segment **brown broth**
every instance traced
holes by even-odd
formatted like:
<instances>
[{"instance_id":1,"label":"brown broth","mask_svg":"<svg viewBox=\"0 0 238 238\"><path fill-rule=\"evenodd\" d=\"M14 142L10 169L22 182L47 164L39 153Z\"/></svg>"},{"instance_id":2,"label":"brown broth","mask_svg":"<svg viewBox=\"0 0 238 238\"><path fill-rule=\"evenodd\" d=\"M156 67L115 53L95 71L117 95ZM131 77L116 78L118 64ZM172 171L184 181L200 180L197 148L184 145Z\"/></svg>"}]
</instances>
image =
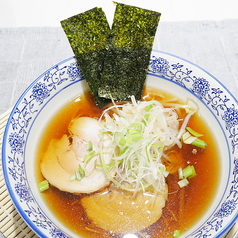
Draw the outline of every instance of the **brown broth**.
<instances>
[{"instance_id":1,"label":"brown broth","mask_svg":"<svg viewBox=\"0 0 238 238\"><path fill-rule=\"evenodd\" d=\"M180 155L186 163L194 165L196 169L197 176L190 180L190 184L179 190L177 183L177 173L169 175L167 179L169 190L169 194L168 199L164 208L162 217L155 223L141 232L139 237L144 237L144 235L151 235L150 238L161 237L172 237L174 230L186 231L201 218L212 202L218 185L218 175L220 168L219 155L215 139L208 127L199 115L195 114L191 119L189 123L190 127L199 132L205 134L202 139L206 141L208 145L206 150L198 149L196 154L193 153L194 146L188 145L184 145L180 151ZM88 219L85 211L80 203L80 198L84 195L76 195L63 192L51 186L49 189L42 194L46 203L55 215L64 225L77 234L85 238L108 237L123 237L119 235L113 235L96 226ZM83 95L70 102L64 107L54 116L45 129L42 135L37 153L37 164L36 168L39 182L43 179L41 174L39 164L43 154L46 150L50 140L54 138L59 139L63 134L68 133L67 128L70 121L75 117L86 116L98 118L101 114L102 110L95 106L93 96L88 92ZM158 90L149 89L144 91L144 95L148 95L157 100L163 100L164 96L168 100L174 97ZM174 147L173 150L178 151L178 148Z\"/></svg>"}]
</instances>

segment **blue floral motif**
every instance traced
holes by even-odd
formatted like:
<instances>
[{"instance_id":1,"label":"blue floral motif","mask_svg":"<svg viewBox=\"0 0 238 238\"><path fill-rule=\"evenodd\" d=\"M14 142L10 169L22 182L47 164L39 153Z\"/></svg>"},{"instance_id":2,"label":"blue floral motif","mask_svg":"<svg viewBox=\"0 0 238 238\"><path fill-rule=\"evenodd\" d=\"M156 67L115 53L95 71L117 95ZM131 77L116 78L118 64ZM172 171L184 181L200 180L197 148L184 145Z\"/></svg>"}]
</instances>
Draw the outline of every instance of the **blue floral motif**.
<instances>
[{"instance_id":1,"label":"blue floral motif","mask_svg":"<svg viewBox=\"0 0 238 238\"><path fill-rule=\"evenodd\" d=\"M25 184L21 183L17 183L15 186L15 190L18 195L19 196L21 201L23 200L27 202L33 201L32 200L32 198L30 194L29 189Z\"/></svg>"},{"instance_id":2,"label":"blue floral motif","mask_svg":"<svg viewBox=\"0 0 238 238\"><path fill-rule=\"evenodd\" d=\"M49 71L47 71L44 76L44 81L49 82L52 76L51 72Z\"/></svg>"},{"instance_id":3,"label":"blue floral motif","mask_svg":"<svg viewBox=\"0 0 238 238\"><path fill-rule=\"evenodd\" d=\"M15 132L16 133L11 133L9 136L8 141L10 146L12 150L12 152L15 152L21 154L23 153L23 147L25 143L24 138Z\"/></svg>"},{"instance_id":4,"label":"blue floral motif","mask_svg":"<svg viewBox=\"0 0 238 238\"><path fill-rule=\"evenodd\" d=\"M13 179L16 180L18 179L18 175L15 170L16 169L9 168L9 175L12 176ZM10 156L9 158L11 158ZM12 162L11 160L10 162Z\"/></svg>"},{"instance_id":5,"label":"blue floral motif","mask_svg":"<svg viewBox=\"0 0 238 238\"><path fill-rule=\"evenodd\" d=\"M34 218L33 222L37 225L35 226L40 227L44 229L48 229L48 227L46 223L42 221L44 220L40 219L36 219L37 217L37 215L36 217L34 213L32 217L33 220ZM28 213L28 214L30 218L30 214L32 214L28 209L27 211L24 211Z\"/></svg>"},{"instance_id":6,"label":"blue floral motif","mask_svg":"<svg viewBox=\"0 0 238 238\"><path fill-rule=\"evenodd\" d=\"M223 220L217 220L217 221L214 226L213 228L216 232L217 231L222 228L223 222Z\"/></svg>"},{"instance_id":7,"label":"blue floral motif","mask_svg":"<svg viewBox=\"0 0 238 238\"><path fill-rule=\"evenodd\" d=\"M230 108L232 107L228 108L227 108L226 112L225 110L223 117L222 115L222 118L225 122L226 123L226 127L227 129L235 126L238 125L238 109L237 111L234 107Z\"/></svg>"},{"instance_id":8,"label":"blue floral motif","mask_svg":"<svg viewBox=\"0 0 238 238\"><path fill-rule=\"evenodd\" d=\"M177 64L171 64L172 71L173 70L179 71L185 66L180 63L175 63Z\"/></svg>"},{"instance_id":9,"label":"blue floral motif","mask_svg":"<svg viewBox=\"0 0 238 238\"><path fill-rule=\"evenodd\" d=\"M81 77L81 74L77 63L75 62L73 63L71 63L68 68L67 71L67 72L69 76L70 79L71 77L71 80L74 80Z\"/></svg>"},{"instance_id":10,"label":"blue floral motif","mask_svg":"<svg viewBox=\"0 0 238 238\"><path fill-rule=\"evenodd\" d=\"M235 209L237 204L234 200L228 200L228 201L223 203L221 209L217 212L215 216L219 217L220 218L226 217L232 214L232 213Z\"/></svg>"},{"instance_id":11,"label":"blue floral motif","mask_svg":"<svg viewBox=\"0 0 238 238\"><path fill-rule=\"evenodd\" d=\"M192 70L189 70L187 67L184 71L183 67L185 66L179 63L172 64L170 65L168 60L165 59L161 57L158 57L152 56L150 62L148 71L161 76L162 77L169 79L176 82L182 86L185 87L185 83L192 82L193 82L193 78L189 75L192 73Z\"/></svg>"},{"instance_id":12,"label":"blue floral motif","mask_svg":"<svg viewBox=\"0 0 238 238\"><path fill-rule=\"evenodd\" d=\"M57 65L50 70L51 71L46 72L44 76L43 81L47 83L47 88L49 91L56 90L57 86L60 85L65 82L69 80L69 78L67 74L67 70L69 66L64 66L60 68L60 67L61 66Z\"/></svg>"},{"instance_id":13,"label":"blue floral motif","mask_svg":"<svg viewBox=\"0 0 238 238\"><path fill-rule=\"evenodd\" d=\"M234 169L233 173L237 175L238 175L238 159L234 159Z\"/></svg>"},{"instance_id":14,"label":"blue floral motif","mask_svg":"<svg viewBox=\"0 0 238 238\"><path fill-rule=\"evenodd\" d=\"M165 74L166 74L169 68L169 62L165 59L161 57L157 58L154 56L152 56L152 60L150 60L150 71L154 73Z\"/></svg>"},{"instance_id":15,"label":"blue floral motif","mask_svg":"<svg viewBox=\"0 0 238 238\"><path fill-rule=\"evenodd\" d=\"M228 197L233 197L231 198L235 200L234 201L238 203L238 159L236 156L234 159L234 167L233 172L234 178L232 182L232 186L230 192L230 196Z\"/></svg>"},{"instance_id":16,"label":"blue floral motif","mask_svg":"<svg viewBox=\"0 0 238 238\"><path fill-rule=\"evenodd\" d=\"M35 100L41 104L43 103L44 99L45 99L50 96L50 92L47 88L46 84L44 83L39 83L41 82L37 83L36 84L32 89L32 93L31 97L35 99Z\"/></svg>"},{"instance_id":17,"label":"blue floral motif","mask_svg":"<svg viewBox=\"0 0 238 238\"><path fill-rule=\"evenodd\" d=\"M50 232L53 238L68 238L67 234L66 236L60 229L53 228L55 229L50 230L52 231Z\"/></svg>"},{"instance_id":18,"label":"blue floral motif","mask_svg":"<svg viewBox=\"0 0 238 238\"><path fill-rule=\"evenodd\" d=\"M206 79L202 78L197 78L193 81L195 82L191 85L193 86L192 91L201 98L204 98L209 91L210 89L210 85L208 81Z\"/></svg>"},{"instance_id":19,"label":"blue floral motif","mask_svg":"<svg viewBox=\"0 0 238 238\"><path fill-rule=\"evenodd\" d=\"M227 104L229 101L229 100L225 94L224 96L224 92L219 88L211 88L210 93L209 95L209 92L206 96L206 98L203 98L205 102L209 105L210 105L211 109L212 109L216 112L217 116L221 116L227 108L228 107Z\"/></svg>"}]
</instances>

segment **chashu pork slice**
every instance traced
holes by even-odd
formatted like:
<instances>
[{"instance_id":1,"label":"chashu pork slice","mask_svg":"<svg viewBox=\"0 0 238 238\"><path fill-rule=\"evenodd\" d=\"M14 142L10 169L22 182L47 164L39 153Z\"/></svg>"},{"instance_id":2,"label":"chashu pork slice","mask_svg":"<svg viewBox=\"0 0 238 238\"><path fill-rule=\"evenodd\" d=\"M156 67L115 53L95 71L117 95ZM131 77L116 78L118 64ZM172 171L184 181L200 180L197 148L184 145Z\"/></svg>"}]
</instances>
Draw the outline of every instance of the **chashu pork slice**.
<instances>
[{"instance_id":1,"label":"chashu pork slice","mask_svg":"<svg viewBox=\"0 0 238 238\"><path fill-rule=\"evenodd\" d=\"M82 198L81 203L85 209L87 215L91 220L95 224L100 227L106 230L116 234L126 233L135 233L140 231L148 227L160 219L168 196L168 187L165 181L160 192L156 195L152 193L146 192L145 193L139 192L135 197L129 192L114 188L114 190L112 184L110 189L110 187L103 190L95 193L90 196L86 196Z\"/></svg>"},{"instance_id":2,"label":"chashu pork slice","mask_svg":"<svg viewBox=\"0 0 238 238\"><path fill-rule=\"evenodd\" d=\"M85 162L85 156L91 151L99 152L100 140L99 131L101 128L97 119L86 117L81 117L71 121L69 126L70 136L64 134L60 140L52 139L48 146L46 153L45 153L41 162L41 171L44 177L48 180L50 184L56 187L60 190L72 193L91 193L99 190L107 186L110 182L106 175L99 165L101 164L100 157L97 155L92 157L89 161ZM81 180L77 179L71 180L76 171L79 171L79 167L83 169L84 174ZM104 158L106 163L110 162L110 155L105 151ZM92 146L89 152L89 141Z\"/></svg>"}]
</instances>

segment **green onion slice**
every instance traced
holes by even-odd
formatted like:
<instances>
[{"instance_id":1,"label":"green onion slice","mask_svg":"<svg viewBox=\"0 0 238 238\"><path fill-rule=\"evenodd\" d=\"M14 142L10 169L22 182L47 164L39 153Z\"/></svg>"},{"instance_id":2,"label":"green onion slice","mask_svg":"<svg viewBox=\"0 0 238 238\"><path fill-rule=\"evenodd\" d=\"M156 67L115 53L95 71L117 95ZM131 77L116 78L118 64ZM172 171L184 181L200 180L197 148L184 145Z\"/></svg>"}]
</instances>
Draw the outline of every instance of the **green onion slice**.
<instances>
[{"instance_id":1,"label":"green onion slice","mask_svg":"<svg viewBox=\"0 0 238 238\"><path fill-rule=\"evenodd\" d=\"M92 151L93 149L93 145L92 141L88 141L87 145L87 149L88 151Z\"/></svg>"},{"instance_id":2,"label":"green onion slice","mask_svg":"<svg viewBox=\"0 0 238 238\"><path fill-rule=\"evenodd\" d=\"M192 142L191 144L197 147L204 149L206 148L207 144L206 142L202 140L197 138L197 139Z\"/></svg>"},{"instance_id":3,"label":"green onion slice","mask_svg":"<svg viewBox=\"0 0 238 238\"><path fill-rule=\"evenodd\" d=\"M40 192L42 192L48 189L49 189L49 184L48 180L45 180L38 183L38 188Z\"/></svg>"},{"instance_id":4,"label":"green onion slice","mask_svg":"<svg viewBox=\"0 0 238 238\"><path fill-rule=\"evenodd\" d=\"M180 188L187 186L189 183L189 181L185 178L179 181L178 182L179 187L180 185Z\"/></svg>"},{"instance_id":5,"label":"green onion slice","mask_svg":"<svg viewBox=\"0 0 238 238\"><path fill-rule=\"evenodd\" d=\"M73 174L75 175L71 176L71 181L76 180L81 181L85 176L85 172L81 165L79 163L78 165L78 170Z\"/></svg>"},{"instance_id":6,"label":"green onion slice","mask_svg":"<svg viewBox=\"0 0 238 238\"><path fill-rule=\"evenodd\" d=\"M189 178L190 179L196 176L196 172L194 166L192 165L188 165L187 167L182 170L183 175L185 178Z\"/></svg>"},{"instance_id":7,"label":"green onion slice","mask_svg":"<svg viewBox=\"0 0 238 238\"><path fill-rule=\"evenodd\" d=\"M204 135L195 131L191 128L190 127L186 127L187 131L191 133L192 135L196 137L200 137Z\"/></svg>"},{"instance_id":8,"label":"green onion slice","mask_svg":"<svg viewBox=\"0 0 238 238\"><path fill-rule=\"evenodd\" d=\"M97 151L93 150L91 151L87 154L84 156L84 162L87 163L95 156L99 154L95 152Z\"/></svg>"},{"instance_id":9,"label":"green onion slice","mask_svg":"<svg viewBox=\"0 0 238 238\"><path fill-rule=\"evenodd\" d=\"M190 132L185 132L182 136L183 142L186 144L191 144L197 147L204 149L206 148L207 144L206 142L190 134ZM200 133L199 135L201 135ZM195 133L196 135L196 132Z\"/></svg>"},{"instance_id":10,"label":"green onion slice","mask_svg":"<svg viewBox=\"0 0 238 238\"><path fill-rule=\"evenodd\" d=\"M181 167L178 169L178 173L179 179L183 179L184 178L183 169Z\"/></svg>"},{"instance_id":11,"label":"green onion slice","mask_svg":"<svg viewBox=\"0 0 238 238\"><path fill-rule=\"evenodd\" d=\"M173 236L173 237L177 238L175 237L180 237L181 235L181 231L179 230L175 230Z\"/></svg>"},{"instance_id":12,"label":"green onion slice","mask_svg":"<svg viewBox=\"0 0 238 238\"><path fill-rule=\"evenodd\" d=\"M188 132L187 132L183 134L182 138L184 143L187 144L192 144L194 140L198 139L197 138L193 136Z\"/></svg>"}]
</instances>

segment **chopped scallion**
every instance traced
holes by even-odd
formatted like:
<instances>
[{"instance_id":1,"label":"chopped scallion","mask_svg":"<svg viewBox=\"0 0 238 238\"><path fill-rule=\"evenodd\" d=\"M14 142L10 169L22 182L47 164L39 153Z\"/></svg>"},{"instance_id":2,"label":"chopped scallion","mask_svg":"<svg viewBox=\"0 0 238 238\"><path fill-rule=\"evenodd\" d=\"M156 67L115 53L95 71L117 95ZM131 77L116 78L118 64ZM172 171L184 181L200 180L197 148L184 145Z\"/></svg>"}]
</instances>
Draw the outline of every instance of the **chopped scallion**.
<instances>
[{"instance_id":1,"label":"chopped scallion","mask_svg":"<svg viewBox=\"0 0 238 238\"><path fill-rule=\"evenodd\" d=\"M84 158L84 162L87 163L95 156L97 155L96 151L94 150L92 150L92 151L85 155Z\"/></svg>"},{"instance_id":2,"label":"chopped scallion","mask_svg":"<svg viewBox=\"0 0 238 238\"><path fill-rule=\"evenodd\" d=\"M182 137L184 143L187 144L191 144L195 146L200 148L205 149L206 145L207 146L206 142L196 137L191 135L189 132L185 132Z\"/></svg>"},{"instance_id":3,"label":"chopped scallion","mask_svg":"<svg viewBox=\"0 0 238 238\"><path fill-rule=\"evenodd\" d=\"M122 155L130 148L127 146L125 147L121 150L120 151L119 155Z\"/></svg>"},{"instance_id":4,"label":"chopped scallion","mask_svg":"<svg viewBox=\"0 0 238 238\"><path fill-rule=\"evenodd\" d=\"M48 189L49 187L49 182L46 180L39 182L38 185L39 191L42 192Z\"/></svg>"},{"instance_id":5,"label":"chopped scallion","mask_svg":"<svg viewBox=\"0 0 238 238\"><path fill-rule=\"evenodd\" d=\"M145 111L148 112L153 108L153 104L149 104L151 105L146 106Z\"/></svg>"},{"instance_id":6,"label":"chopped scallion","mask_svg":"<svg viewBox=\"0 0 238 238\"><path fill-rule=\"evenodd\" d=\"M184 178L189 178L190 179L196 176L196 172L194 166L192 165L188 165L187 167L182 170L182 171Z\"/></svg>"},{"instance_id":7,"label":"chopped scallion","mask_svg":"<svg viewBox=\"0 0 238 238\"><path fill-rule=\"evenodd\" d=\"M173 237L177 238L175 237L180 237L181 235L181 231L179 230L175 230L173 236Z\"/></svg>"},{"instance_id":8,"label":"chopped scallion","mask_svg":"<svg viewBox=\"0 0 238 238\"><path fill-rule=\"evenodd\" d=\"M179 181L178 182L179 187L180 185L180 188L187 186L189 183L189 181L185 178Z\"/></svg>"},{"instance_id":9,"label":"chopped scallion","mask_svg":"<svg viewBox=\"0 0 238 238\"><path fill-rule=\"evenodd\" d=\"M140 123L133 123L129 126L136 129L137 129L137 131L141 132L142 130L142 124Z\"/></svg>"},{"instance_id":10,"label":"chopped scallion","mask_svg":"<svg viewBox=\"0 0 238 238\"><path fill-rule=\"evenodd\" d=\"M195 131L191 128L190 127L186 127L187 131L191 133L192 135L196 137L200 137L204 135L202 134L201 134Z\"/></svg>"},{"instance_id":11,"label":"chopped scallion","mask_svg":"<svg viewBox=\"0 0 238 238\"><path fill-rule=\"evenodd\" d=\"M189 132L187 132L183 134L182 138L184 143L187 144L192 144L193 141L196 140L196 137L192 136Z\"/></svg>"},{"instance_id":12,"label":"chopped scallion","mask_svg":"<svg viewBox=\"0 0 238 238\"><path fill-rule=\"evenodd\" d=\"M85 176L85 172L81 165L79 163L78 165L78 169L70 179L72 180L70 181L77 180L81 181Z\"/></svg>"},{"instance_id":13,"label":"chopped scallion","mask_svg":"<svg viewBox=\"0 0 238 238\"><path fill-rule=\"evenodd\" d=\"M87 149L88 151L92 151L93 149L93 145L92 141L88 141L87 145Z\"/></svg>"},{"instance_id":14,"label":"chopped scallion","mask_svg":"<svg viewBox=\"0 0 238 238\"><path fill-rule=\"evenodd\" d=\"M179 179L183 179L184 178L183 169L181 167L178 169L178 173Z\"/></svg>"},{"instance_id":15,"label":"chopped scallion","mask_svg":"<svg viewBox=\"0 0 238 238\"><path fill-rule=\"evenodd\" d=\"M131 134L136 134L140 133L140 131L136 129L128 129L128 132Z\"/></svg>"},{"instance_id":16,"label":"chopped scallion","mask_svg":"<svg viewBox=\"0 0 238 238\"><path fill-rule=\"evenodd\" d=\"M191 144L197 147L204 149L206 148L207 144L206 142L202 140L197 138L197 139L192 142Z\"/></svg>"},{"instance_id":17,"label":"chopped scallion","mask_svg":"<svg viewBox=\"0 0 238 238\"><path fill-rule=\"evenodd\" d=\"M148 121L150 117L150 114L145 114L144 117L145 120Z\"/></svg>"},{"instance_id":18,"label":"chopped scallion","mask_svg":"<svg viewBox=\"0 0 238 238\"><path fill-rule=\"evenodd\" d=\"M127 142L124 136L121 132L115 132L114 135L114 140L118 146L124 147L125 146Z\"/></svg>"},{"instance_id":19,"label":"chopped scallion","mask_svg":"<svg viewBox=\"0 0 238 238\"><path fill-rule=\"evenodd\" d=\"M143 137L142 133L138 132L136 133L134 133L130 134L130 138L134 141L140 140L144 138Z\"/></svg>"},{"instance_id":20,"label":"chopped scallion","mask_svg":"<svg viewBox=\"0 0 238 238\"><path fill-rule=\"evenodd\" d=\"M169 175L169 171L163 170L165 171L162 171L163 176L166 177Z\"/></svg>"},{"instance_id":21,"label":"chopped scallion","mask_svg":"<svg viewBox=\"0 0 238 238\"><path fill-rule=\"evenodd\" d=\"M81 165L79 163L78 168L78 170L81 176L84 177L85 176L85 172Z\"/></svg>"},{"instance_id":22,"label":"chopped scallion","mask_svg":"<svg viewBox=\"0 0 238 238\"><path fill-rule=\"evenodd\" d=\"M75 174L76 179L80 181L81 179L82 181L82 176L80 172L78 171L76 171Z\"/></svg>"}]
</instances>

